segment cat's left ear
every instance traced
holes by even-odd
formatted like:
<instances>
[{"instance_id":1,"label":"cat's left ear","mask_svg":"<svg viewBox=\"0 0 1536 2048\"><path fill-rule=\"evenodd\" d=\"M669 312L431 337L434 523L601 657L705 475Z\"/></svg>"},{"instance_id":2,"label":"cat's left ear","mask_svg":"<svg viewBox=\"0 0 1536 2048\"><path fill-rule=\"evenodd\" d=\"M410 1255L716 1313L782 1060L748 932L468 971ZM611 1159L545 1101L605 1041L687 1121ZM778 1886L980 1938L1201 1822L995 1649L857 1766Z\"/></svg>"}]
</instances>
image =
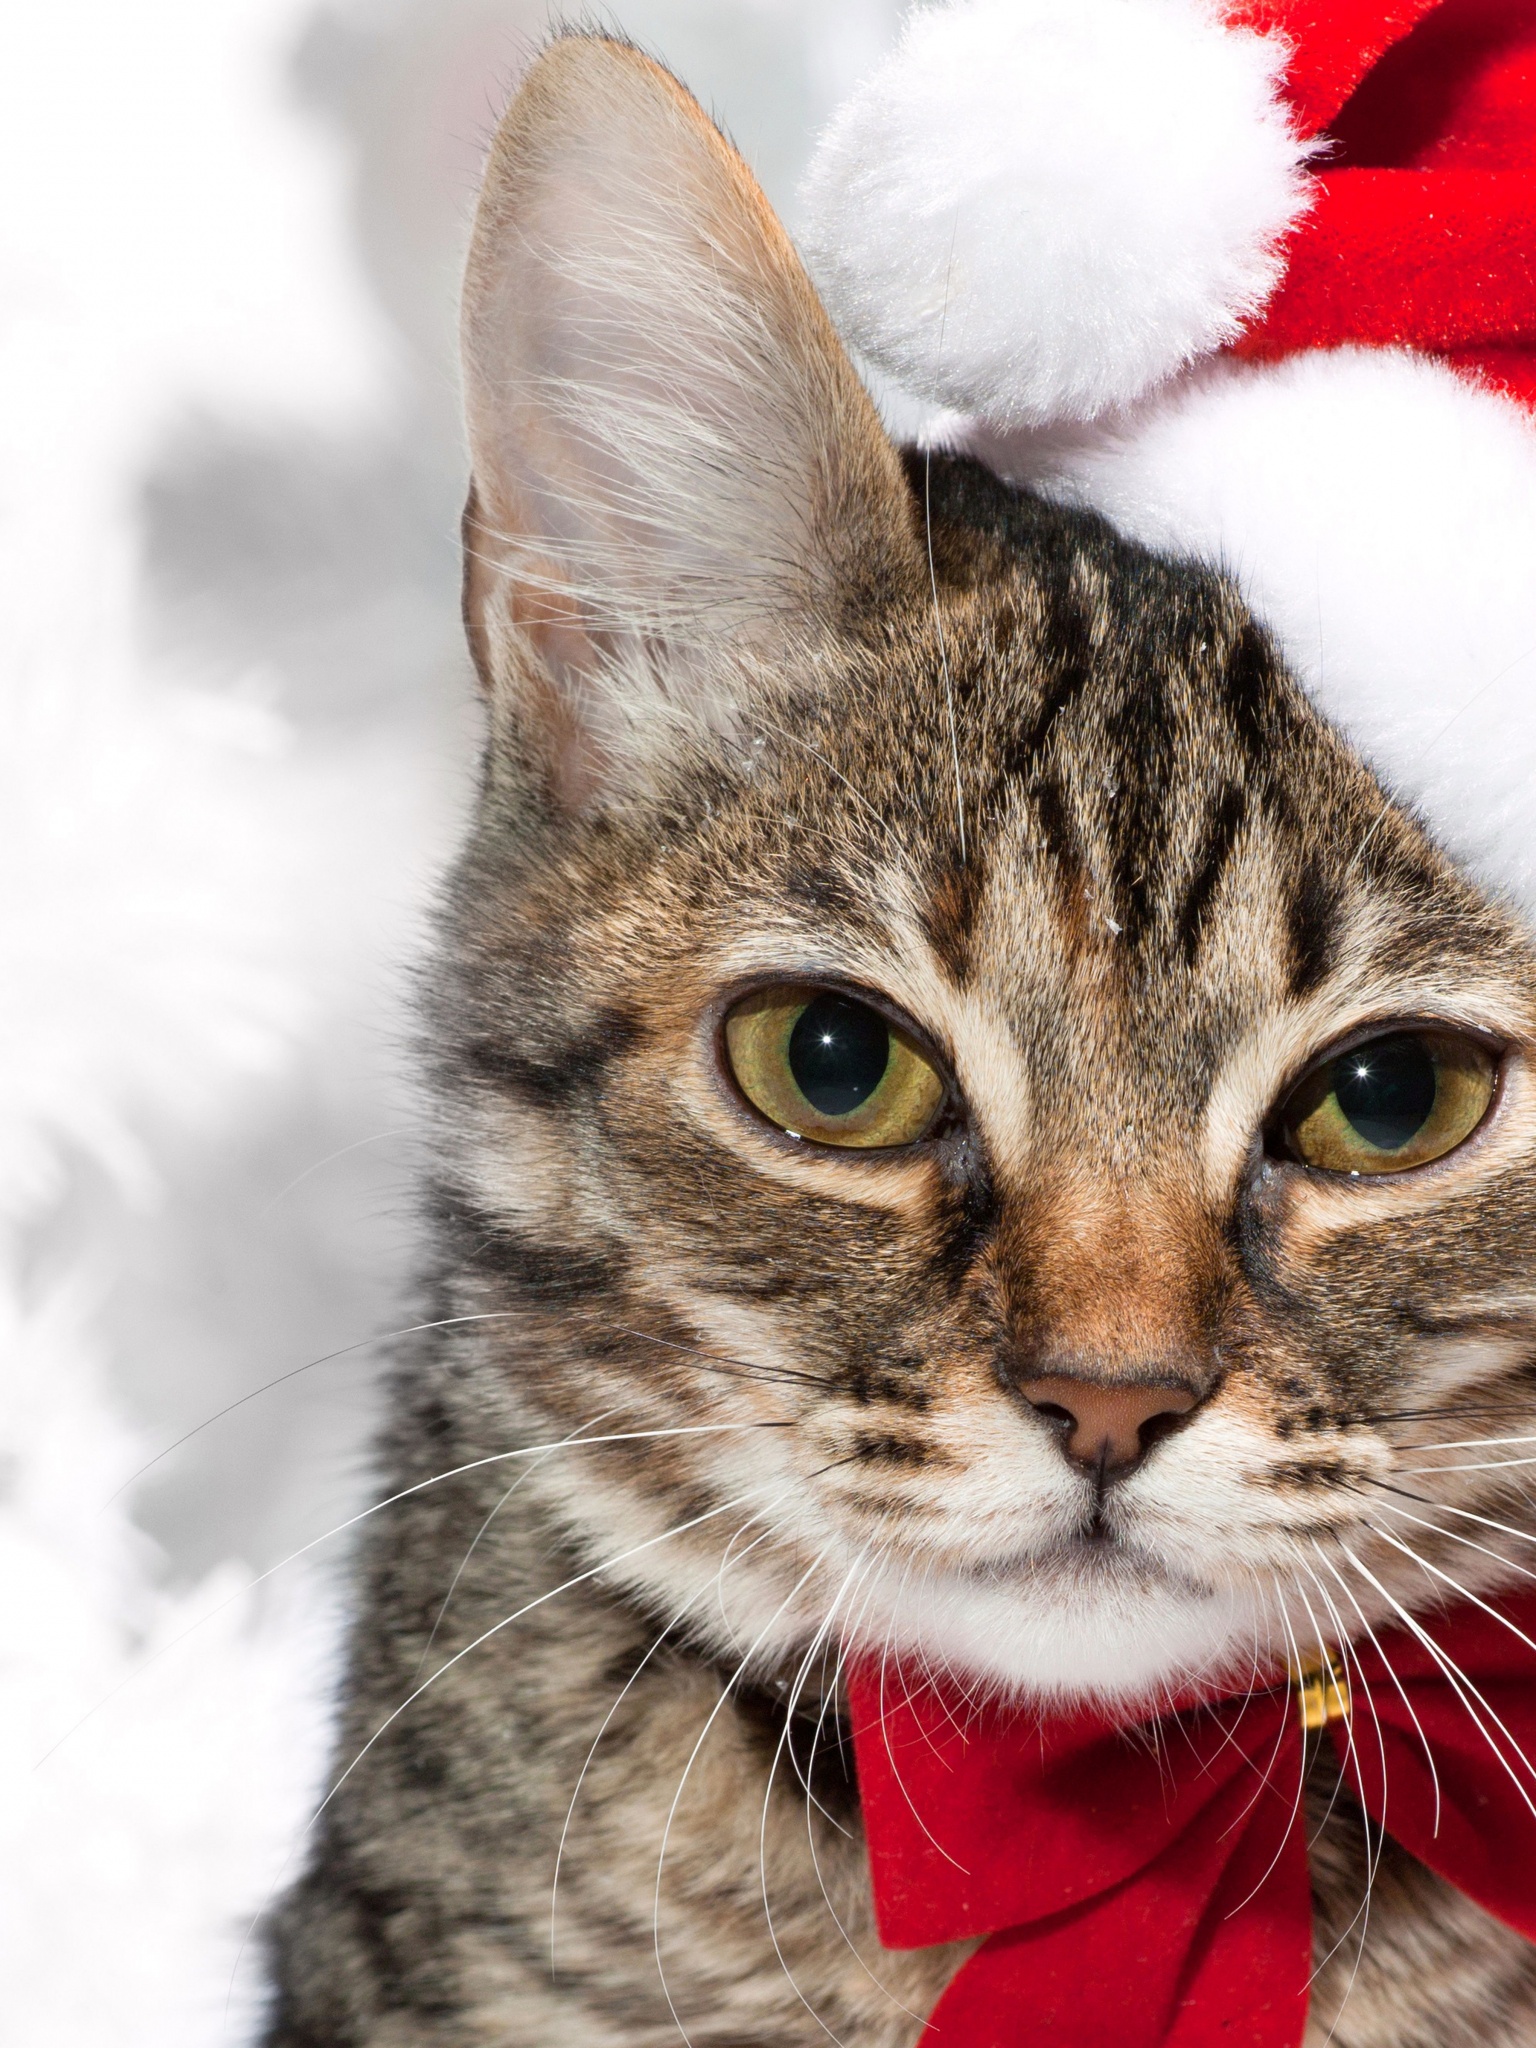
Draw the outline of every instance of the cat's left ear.
<instances>
[{"instance_id":1,"label":"cat's left ear","mask_svg":"<svg viewBox=\"0 0 1536 2048\"><path fill-rule=\"evenodd\" d=\"M895 596L920 589L923 557L900 461L782 229L746 166L688 94L661 68L624 43L574 34L553 42L531 69L496 135L478 208L465 285L463 338L473 484L466 520L466 620L482 679L563 802L578 803L634 777L675 739L680 723L733 728L756 673L814 653L827 636L871 620Z\"/></svg>"}]
</instances>

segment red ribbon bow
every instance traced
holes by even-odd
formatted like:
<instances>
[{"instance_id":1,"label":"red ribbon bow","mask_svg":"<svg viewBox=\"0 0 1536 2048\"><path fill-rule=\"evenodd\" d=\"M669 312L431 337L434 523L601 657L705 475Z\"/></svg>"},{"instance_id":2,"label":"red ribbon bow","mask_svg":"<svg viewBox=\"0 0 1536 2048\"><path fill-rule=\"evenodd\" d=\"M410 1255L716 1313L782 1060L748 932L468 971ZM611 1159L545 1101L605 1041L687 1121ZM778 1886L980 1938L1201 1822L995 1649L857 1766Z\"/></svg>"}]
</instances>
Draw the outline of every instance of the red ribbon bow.
<instances>
[{"instance_id":1,"label":"red ribbon bow","mask_svg":"<svg viewBox=\"0 0 1536 2048\"><path fill-rule=\"evenodd\" d=\"M1133 1728L1095 1711L1053 1715L971 1704L951 1686L868 1665L849 1682L856 1760L881 1941L898 1949L990 1936L954 1978L931 2017L920 2048L1219 2048L1296 2048L1305 2028L1312 1949L1301 1713L1289 1687L1180 1709ZM1536 1610L1536 1593L1457 1608L1421 1628L1385 1631L1350 1655L1352 1713L1330 1727L1344 1774L1368 1813L1411 1853L1526 1938L1536 1940L1536 1768Z\"/></svg>"}]
</instances>

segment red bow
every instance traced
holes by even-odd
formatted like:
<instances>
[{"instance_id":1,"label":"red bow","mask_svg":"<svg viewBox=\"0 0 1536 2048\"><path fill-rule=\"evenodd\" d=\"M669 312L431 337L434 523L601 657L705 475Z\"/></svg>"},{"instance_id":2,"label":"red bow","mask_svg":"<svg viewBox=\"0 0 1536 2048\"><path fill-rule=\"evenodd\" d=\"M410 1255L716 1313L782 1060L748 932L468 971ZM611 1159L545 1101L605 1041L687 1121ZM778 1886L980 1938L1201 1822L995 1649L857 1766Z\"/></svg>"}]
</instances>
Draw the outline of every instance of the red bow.
<instances>
[{"instance_id":1,"label":"red bow","mask_svg":"<svg viewBox=\"0 0 1536 2048\"><path fill-rule=\"evenodd\" d=\"M876 1665L857 1670L849 1686L857 1767L880 1935L886 1947L909 1948L989 1936L940 1998L921 2048L1183 2048L1296 2048L1305 2028L1312 1950L1301 1712L1290 1687L1176 1710L1133 1729L1090 1711L1051 1716L968 1703L956 1689ZM1352 1712L1330 1726L1345 1776L1369 1814L1412 1854L1526 1938L1536 1940L1536 1768L1536 1617L1536 1594L1459 1608L1350 1652Z\"/></svg>"}]
</instances>

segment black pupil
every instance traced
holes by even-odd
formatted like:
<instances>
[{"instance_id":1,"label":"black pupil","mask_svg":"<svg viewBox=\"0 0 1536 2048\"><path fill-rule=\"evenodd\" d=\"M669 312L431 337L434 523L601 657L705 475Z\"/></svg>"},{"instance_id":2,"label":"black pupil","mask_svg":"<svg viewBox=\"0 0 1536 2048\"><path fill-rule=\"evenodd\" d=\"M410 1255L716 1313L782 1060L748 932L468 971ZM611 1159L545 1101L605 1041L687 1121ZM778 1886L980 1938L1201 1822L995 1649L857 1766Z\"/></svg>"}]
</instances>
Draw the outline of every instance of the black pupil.
<instances>
[{"instance_id":1,"label":"black pupil","mask_svg":"<svg viewBox=\"0 0 1536 2048\"><path fill-rule=\"evenodd\" d=\"M1334 1067L1334 1091L1341 1111L1357 1133L1376 1149L1389 1152L1401 1149L1420 1131L1433 1109L1437 1090L1436 1066L1431 1051L1420 1038L1399 1035L1370 1042L1340 1057Z\"/></svg>"},{"instance_id":2,"label":"black pupil","mask_svg":"<svg viewBox=\"0 0 1536 2048\"><path fill-rule=\"evenodd\" d=\"M890 1060L890 1029L882 1017L865 1005L829 992L815 998L802 1012L790 1034L788 1049L789 1070L803 1095L820 1114L833 1117L848 1115L868 1101L883 1080Z\"/></svg>"}]
</instances>

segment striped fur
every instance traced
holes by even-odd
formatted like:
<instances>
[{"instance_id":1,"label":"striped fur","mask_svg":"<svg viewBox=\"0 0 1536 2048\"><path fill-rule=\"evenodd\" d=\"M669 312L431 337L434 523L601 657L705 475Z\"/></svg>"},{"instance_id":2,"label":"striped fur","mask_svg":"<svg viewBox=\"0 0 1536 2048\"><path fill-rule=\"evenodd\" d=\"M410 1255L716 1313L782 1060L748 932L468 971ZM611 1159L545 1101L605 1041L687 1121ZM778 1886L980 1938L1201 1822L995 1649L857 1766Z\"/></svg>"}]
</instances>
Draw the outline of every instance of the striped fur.
<instances>
[{"instance_id":1,"label":"striped fur","mask_svg":"<svg viewBox=\"0 0 1536 2048\"><path fill-rule=\"evenodd\" d=\"M1536 1434L1535 956L1523 928L1460 875L1300 694L1227 581L1007 489L970 462L891 451L748 174L666 75L617 43L571 37L544 56L502 129L471 261L469 623L491 704L482 804L449 891L424 1040L439 1109L430 1333L400 1355L383 1467L392 1506L364 1553L337 1777L310 1869L277 1919L274 2048L626 2048L908 2044L959 1954L886 1955L875 1938L837 1678L847 1648L933 1660L1000 1689L1154 1698L1198 1675L1243 1683L1322 1630L1353 1635L1404 1605L1512 1581L1533 1519L1516 1469L1422 1445ZM1311 2042L1366 2048L1536 2040L1536 1971L1527 1948L1389 1851L1361 1951L1364 1839L1318 1762L1318 1986ZM721 1081L718 1027L731 995L766 975L847 984L911 1022L951 1077L955 1112L932 1140L901 1154L819 1151L763 1127ZM1379 1018L1445 1018L1508 1047L1496 1113L1459 1154L1400 1179L1344 1183L1269 1158L1262 1134L1285 1085L1342 1033ZM1096 1507L1107 1542L1081 1542L1090 1493L1017 1389L1042 1364L1079 1373L1178 1370L1204 1404ZM524 333L548 249L526 222L556 220L572 332ZM638 440L612 402L588 431L583 390L643 392ZM625 326L636 266L603 267L608 243L664 261Z\"/></svg>"}]
</instances>

